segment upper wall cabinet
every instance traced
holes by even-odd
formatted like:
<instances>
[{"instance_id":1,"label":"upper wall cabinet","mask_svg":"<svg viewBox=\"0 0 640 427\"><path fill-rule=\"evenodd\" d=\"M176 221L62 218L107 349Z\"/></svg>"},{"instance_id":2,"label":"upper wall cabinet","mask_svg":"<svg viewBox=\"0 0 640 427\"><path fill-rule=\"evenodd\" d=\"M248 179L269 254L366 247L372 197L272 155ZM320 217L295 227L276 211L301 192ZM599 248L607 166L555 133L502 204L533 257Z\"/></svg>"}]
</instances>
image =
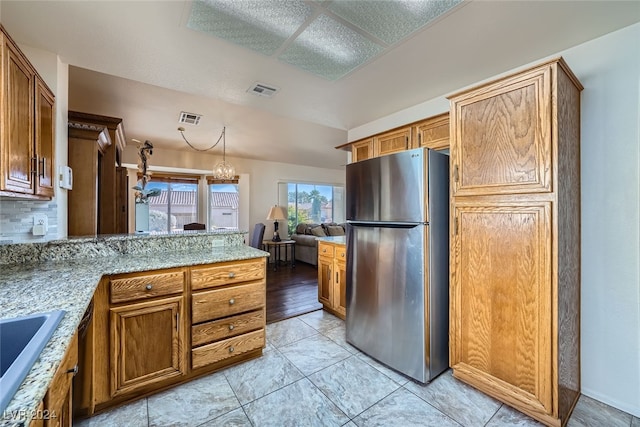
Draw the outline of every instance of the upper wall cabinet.
<instances>
[{"instance_id":1,"label":"upper wall cabinet","mask_svg":"<svg viewBox=\"0 0 640 427\"><path fill-rule=\"evenodd\" d=\"M338 149L343 149L351 151L351 162L355 162L420 147L430 148L436 150L444 150L449 148L449 112L412 123L403 127L377 134L370 137L336 147Z\"/></svg>"},{"instance_id":2,"label":"upper wall cabinet","mask_svg":"<svg viewBox=\"0 0 640 427\"><path fill-rule=\"evenodd\" d=\"M401 151L405 151L411 147L411 127L406 127L378 135L374 139L374 156L377 157Z\"/></svg>"},{"instance_id":3,"label":"upper wall cabinet","mask_svg":"<svg viewBox=\"0 0 640 427\"><path fill-rule=\"evenodd\" d=\"M486 86L482 89L460 94L452 99L451 118L454 144L452 144L453 186L453 195L511 194L516 193L536 193L552 191L551 185L552 155L551 149L552 131L552 85L551 67L541 67ZM492 128L488 131L487 123L491 123Z\"/></svg>"},{"instance_id":4,"label":"upper wall cabinet","mask_svg":"<svg viewBox=\"0 0 640 427\"><path fill-rule=\"evenodd\" d=\"M374 138L368 138L361 141L354 142L351 146L352 158L352 162L355 162L365 160L374 157Z\"/></svg>"},{"instance_id":5,"label":"upper wall cabinet","mask_svg":"<svg viewBox=\"0 0 640 427\"><path fill-rule=\"evenodd\" d=\"M450 133L449 128L449 113L444 114L427 119L414 125L414 135L413 148L424 147L436 150L449 149L449 137Z\"/></svg>"},{"instance_id":6,"label":"upper wall cabinet","mask_svg":"<svg viewBox=\"0 0 640 427\"><path fill-rule=\"evenodd\" d=\"M0 25L0 102L1 106L0 121L0 195L5 195L29 198L49 199L54 196L54 187L55 117L55 106L53 94L21 51Z\"/></svg>"}]
</instances>

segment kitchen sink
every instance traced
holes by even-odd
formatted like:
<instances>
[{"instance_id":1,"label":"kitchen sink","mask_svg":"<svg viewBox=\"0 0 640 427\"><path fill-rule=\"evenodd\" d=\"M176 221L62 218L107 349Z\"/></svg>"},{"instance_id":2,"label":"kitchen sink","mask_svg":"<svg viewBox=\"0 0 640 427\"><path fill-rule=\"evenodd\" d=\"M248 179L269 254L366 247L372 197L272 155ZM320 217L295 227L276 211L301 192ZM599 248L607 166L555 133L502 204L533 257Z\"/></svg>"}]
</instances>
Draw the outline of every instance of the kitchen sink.
<instances>
[{"instance_id":1,"label":"kitchen sink","mask_svg":"<svg viewBox=\"0 0 640 427\"><path fill-rule=\"evenodd\" d=\"M62 309L54 311L7 319L0 319L0 413L3 412L49 340L65 313Z\"/></svg>"}]
</instances>

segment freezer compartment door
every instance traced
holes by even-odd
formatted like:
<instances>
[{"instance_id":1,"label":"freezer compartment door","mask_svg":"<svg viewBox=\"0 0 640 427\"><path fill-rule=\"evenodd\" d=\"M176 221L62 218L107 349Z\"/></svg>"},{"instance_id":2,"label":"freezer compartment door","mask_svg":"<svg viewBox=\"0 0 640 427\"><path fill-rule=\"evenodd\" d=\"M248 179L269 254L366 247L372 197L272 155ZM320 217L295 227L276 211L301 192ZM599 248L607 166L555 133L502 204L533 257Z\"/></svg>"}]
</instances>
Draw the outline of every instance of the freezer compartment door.
<instances>
[{"instance_id":1,"label":"freezer compartment door","mask_svg":"<svg viewBox=\"0 0 640 427\"><path fill-rule=\"evenodd\" d=\"M346 168L346 212L348 220L361 221L407 222L427 222L425 196L425 157L428 151L424 149L415 149L348 164Z\"/></svg>"},{"instance_id":2,"label":"freezer compartment door","mask_svg":"<svg viewBox=\"0 0 640 427\"><path fill-rule=\"evenodd\" d=\"M365 353L383 363L421 382L426 382L425 329L425 260L424 253L427 224L377 226L350 222L347 226L347 300L346 333L347 341Z\"/></svg>"}]
</instances>

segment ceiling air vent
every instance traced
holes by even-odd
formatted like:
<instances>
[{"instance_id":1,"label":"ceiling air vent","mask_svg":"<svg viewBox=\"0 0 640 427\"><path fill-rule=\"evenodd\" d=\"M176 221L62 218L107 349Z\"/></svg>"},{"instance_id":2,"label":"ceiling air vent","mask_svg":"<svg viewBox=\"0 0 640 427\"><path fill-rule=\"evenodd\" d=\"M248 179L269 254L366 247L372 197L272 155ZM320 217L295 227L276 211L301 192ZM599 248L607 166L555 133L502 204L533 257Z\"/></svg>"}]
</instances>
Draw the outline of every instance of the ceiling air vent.
<instances>
[{"instance_id":1,"label":"ceiling air vent","mask_svg":"<svg viewBox=\"0 0 640 427\"><path fill-rule=\"evenodd\" d=\"M249 88L246 92L252 93L256 95L269 98L273 96L278 90L278 88L270 86L257 82Z\"/></svg>"},{"instance_id":2,"label":"ceiling air vent","mask_svg":"<svg viewBox=\"0 0 640 427\"><path fill-rule=\"evenodd\" d=\"M181 123L193 125L198 125L202 116L198 114L191 113L185 112L181 112L180 114L179 123Z\"/></svg>"}]
</instances>

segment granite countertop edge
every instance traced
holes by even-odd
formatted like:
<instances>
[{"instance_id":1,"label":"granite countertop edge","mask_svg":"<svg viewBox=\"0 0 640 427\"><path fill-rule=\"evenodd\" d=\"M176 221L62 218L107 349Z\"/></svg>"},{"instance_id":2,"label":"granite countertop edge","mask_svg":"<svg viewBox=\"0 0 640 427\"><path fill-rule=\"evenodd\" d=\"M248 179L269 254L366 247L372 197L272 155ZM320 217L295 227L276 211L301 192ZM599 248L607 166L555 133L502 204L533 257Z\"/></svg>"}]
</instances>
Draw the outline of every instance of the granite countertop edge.
<instances>
[{"instance_id":1,"label":"granite countertop edge","mask_svg":"<svg viewBox=\"0 0 640 427\"><path fill-rule=\"evenodd\" d=\"M345 245L346 245L346 236L342 235L343 236L335 236L317 237L316 240L318 241L322 241L330 243Z\"/></svg>"},{"instance_id":2,"label":"granite countertop edge","mask_svg":"<svg viewBox=\"0 0 640 427\"><path fill-rule=\"evenodd\" d=\"M111 257L3 265L3 272L0 278L0 318L10 318L62 309L66 313L47 344L4 411L0 416L0 427L27 426L35 414L63 358L102 277L107 275L137 272L267 257L269 253L247 246L239 245L212 248L208 251L160 252L151 254L125 255Z\"/></svg>"}]
</instances>

